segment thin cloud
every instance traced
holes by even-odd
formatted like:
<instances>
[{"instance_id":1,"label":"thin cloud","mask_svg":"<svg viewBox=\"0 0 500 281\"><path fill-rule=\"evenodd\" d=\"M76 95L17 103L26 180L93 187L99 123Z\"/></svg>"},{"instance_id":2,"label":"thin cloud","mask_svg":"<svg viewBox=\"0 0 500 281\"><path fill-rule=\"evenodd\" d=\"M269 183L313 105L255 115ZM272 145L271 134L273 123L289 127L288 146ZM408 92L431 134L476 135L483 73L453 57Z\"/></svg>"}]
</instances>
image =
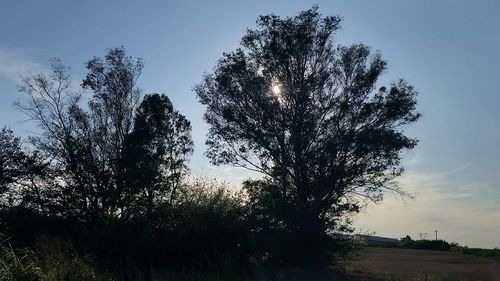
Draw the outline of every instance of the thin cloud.
<instances>
[{"instance_id":1,"label":"thin cloud","mask_svg":"<svg viewBox=\"0 0 500 281\"><path fill-rule=\"evenodd\" d=\"M404 190L416 195L416 199L409 202L404 202L388 196L382 205L368 207L366 211L355 218L356 226L385 236L404 237L407 233L414 238L418 238L418 233L427 233L431 235L437 228L439 237L448 241L455 242L475 247L500 247L500 224L500 208L497 204L500 197L496 190L495 183L477 180L472 170L468 169L471 165L466 163L455 170L436 172L419 172L409 173L401 177L398 182Z\"/></svg>"},{"instance_id":2,"label":"thin cloud","mask_svg":"<svg viewBox=\"0 0 500 281\"><path fill-rule=\"evenodd\" d=\"M41 64L34 61L26 50L18 49L12 49L0 47L0 75L16 83L22 82L22 77L34 73L46 72L46 68Z\"/></svg>"}]
</instances>

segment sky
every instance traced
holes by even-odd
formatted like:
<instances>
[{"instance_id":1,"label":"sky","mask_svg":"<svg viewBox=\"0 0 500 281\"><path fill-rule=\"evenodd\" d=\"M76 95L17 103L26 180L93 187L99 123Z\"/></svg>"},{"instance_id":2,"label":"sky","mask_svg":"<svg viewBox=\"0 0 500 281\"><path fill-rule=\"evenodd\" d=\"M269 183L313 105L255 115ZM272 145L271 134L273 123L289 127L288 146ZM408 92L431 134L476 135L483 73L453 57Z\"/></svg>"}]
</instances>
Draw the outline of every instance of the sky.
<instances>
[{"instance_id":1,"label":"sky","mask_svg":"<svg viewBox=\"0 0 500 281\"><path fill-rule=\"evenodd\" d=\"M363 43L381 52L389 67L380 82L380 86L403 77L418 90L419 110L424 116L418 123L406 129L407 135L421 140L416 149L403 153L403 163L407 173L398 180L400 187L414 195L416 199L402 199L387 193L383 204L369 206L353 220L358 232L398 238L408 235L418 239L420 233L426 233L431 239L437 229L439 238L473 247L494 248L500 245L500 100L500 1L421 0L367 1L354 0L300 1L269 0L237 1L162 1L98 0L76 1L52 0L19 0L0 2L0 125L12 128L18 135L27 136L37 130L35 125L12 106L15 101L24 99L17 89L22 76L47 71L50 58L62 58L72 69L74 85L78 86L85 73L84 62L95 56L103 56L108 48L124 46L129 55L143 58L145 65L139 84L145 93L166 93L176 108L192 122L195 151L190 162L193 177L202 176L224 180L237 187L247 177L259 177L240 168L212 166L204 156L207 127L202 118L204 110L192 90L206 72L210 72L223 53L236 49L247 28L253 28L258 15L273 13L280 16L292 16L317 4L323 15L337 15L343 17L342 28L335 38L336 43L344 45Z\"/></svg>"}]
</instances>

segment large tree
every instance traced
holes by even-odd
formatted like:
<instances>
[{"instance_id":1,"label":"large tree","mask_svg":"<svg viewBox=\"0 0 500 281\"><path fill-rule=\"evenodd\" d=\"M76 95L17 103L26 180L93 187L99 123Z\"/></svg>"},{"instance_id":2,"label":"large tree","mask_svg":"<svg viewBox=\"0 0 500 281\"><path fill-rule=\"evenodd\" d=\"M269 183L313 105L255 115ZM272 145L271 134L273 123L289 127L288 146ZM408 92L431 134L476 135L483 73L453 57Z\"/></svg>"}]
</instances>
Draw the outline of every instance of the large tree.
<instances>
[{"instance_id":1,"label":"large tree","mask_svg":"<svg viewBox=\"0 0 500 281\"><path fill-rule=\"evenodd\" d=\"M89 180L90 176L82 167L82 159L90 157L90 153L77 144L78 135L87 135L87 132L82 132L79 128L75 118L81 111L78 105L81 95L71 88L70 69L58 59L52 59L51 64L51 73L40 73L25 77L18 90L25 94L27 99L16 103L16 107L23 112L40 127L41 132L35 136L31 136L30 140L36 149L40 151L40 155L44 160L57 179L44 183L45 187L57 195L50 204L56 206L54 212L58 214L73 215L89 213L87 201L91 195ZM88 159L87 164L93 161ZM40 184L39 181L32 184Z\"/></svg>"},{"instance_id":2,"label":"large tree","mask_svg":"<svg viewBox=\"0 0 500 281\"><path fill-rule=\"evenodd\" d=\"M403 127L418 120L420 116L416 111L416 91L402 79L387 86L377 87L377 81L387 65L379 53L371 54L370 48L362 44L335 47L333 41L335 32L340 28L340 18L332 16L322 17L316 7L292 17L282 18L275 15L261 16L257 22L257 28L248 30L241 42L242 47L233 52L225 53L218 62L213 73L207 75L195 89L201 103L206 105L205 118L210 127L207 141L208 149L206 154L214 164L231 164L257 171L265 175L263 179L246 183L255 212L267 218L267 224L288 234L294 246L283 255L297 262L318 262L310 257L325 254L323 242L340 229L339 221L345 214L358 211L365 199L380 201L385 190L399 191L392 180L403 173L400 163L402 150L413 148L418 142L404 134Z\"/></svg>"}]
</instances>

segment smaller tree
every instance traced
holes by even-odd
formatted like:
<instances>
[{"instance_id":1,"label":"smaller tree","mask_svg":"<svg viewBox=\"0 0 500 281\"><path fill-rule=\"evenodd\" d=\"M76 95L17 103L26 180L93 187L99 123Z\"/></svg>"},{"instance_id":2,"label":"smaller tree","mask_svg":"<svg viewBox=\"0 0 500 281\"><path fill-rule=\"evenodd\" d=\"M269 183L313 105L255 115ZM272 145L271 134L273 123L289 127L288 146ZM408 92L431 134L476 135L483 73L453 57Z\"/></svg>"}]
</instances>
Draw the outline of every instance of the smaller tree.
<instances>
[{"instance_id":1,"label":"smaller tree","mask_svg":"<svg viewBox=\"0 0 500 281\"><path fill-rule=\"evenodd\" d=\"M92 145L88 140L84 142L82 137L91 135L90 125L87 121L85 112L78 105L81 98L81 94L73 90L71 84L70 69L60 59L51 59L51 72L47 74L41 73L30 76L24 78L22 83L19 87L19 91L27 96L27 101L15 103L16 107L37 123L41 130L40 135L28 137L30 141L39 152L39 156L45 160L53 175L57 179L45 183L50 190L54 197L51 203L58 206L56 213L65 216L77 216L82 218L90 214L93 190L92 183L98 169L89 169L90 165L95 163L91 149Z\"/></svg>"},{"instance_id":2,"label":"smaller tree","mask_svg":"<svg viewBox=\"0 0 500 281\"><path fill-rule=\"evenodd\" d=\"M403 242L404 245L409 245L412 241L411 237L408 235L407 235L399 240L402 242Z\"/></svg>"},{"instance_id":3,"label":"smaller tree","mask_svg":"<svg viewBox=\"0 0 500 281\"><path fill-rule=\"evenodd\" d=\"M187 172L187 166L188 156L193 152L193 142L191 138L191 126L189 121L175 109L166 95L153 94L146 95L137 110L135 117L133 131L125 138L125 146L122 161L124 175L127 185L131 190L130 194L137 194L146 208L152 207L155 200L163 201L167 200L171 202L174 198L183 177Z\"/></svg>"},{"instance_id":4,"label":"smaller tree","mask_svg":"<svg viewBox=\"0 0 500 281\"><path fill-rule=\"evenodd\" d=\"M14 136L12 131L4 127L0 133L0 194L4 193L8 190L10 185L19 181L23 174L22 175L23 170L22 165L25 160L26 156L24 152L22 151L20 138Z\"/></svg>"},{"instance_id":5,"label":"smaller tree","mask_svg":"<svg viewBox=\"0 0 500 281\"><path fill-rule=\"evenodd\" d=\"M52 196L53 189L47 188L47 183L53 179L53 175L46 162L42 161L40 155L37 151L30 153L24 150L21 145L21 138L14 136L13 131L4 127L0 133L0 197L3 202L1 202L2 207L13 206L17 206L28 207L38 212L47 213L49 209L53 209L49 201Z\"/></svg>"}]
</instances>

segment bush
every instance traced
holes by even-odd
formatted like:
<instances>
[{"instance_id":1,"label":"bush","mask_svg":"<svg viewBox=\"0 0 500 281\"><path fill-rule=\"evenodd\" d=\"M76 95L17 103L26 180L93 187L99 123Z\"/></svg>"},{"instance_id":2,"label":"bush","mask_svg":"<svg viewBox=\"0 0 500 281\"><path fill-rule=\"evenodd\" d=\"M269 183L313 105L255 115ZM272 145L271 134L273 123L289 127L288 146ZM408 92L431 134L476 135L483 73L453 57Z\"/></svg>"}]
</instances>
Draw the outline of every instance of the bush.
<instances>
[{"instance_id":1,"label":"bush","mask_svg":"<svg viewBox=\"0 0 500 281\"><path fill-rule=\"evenodd\" d=\"M147 235L143 237L144 246L149 249L152 261L161 261L163 265L167 264L176 268L199 266L209 267L213 269L221 267L230 259L235 267L239 263L244 264L246 259L246 237L249 231L245 218L245 208L242 194L231 190L226 184L204 179L197 179L184 186L176 201L170 204L160 204L156 210L155 217L151 218L153 228L149 227Z\"/></svg>"},{"instance_id":2,"label":"bush","mask_svg":"<svg viewBox=\"0 0 500 281\"><path fill-rule=\"evenodd\" d=\"M53 215L45 216L29 209L13 207L3 209L0 215L0 227L6 231L15 247L30 247L36 251L37 264L41 267L49 269L49 264L61 262L54 270L47 272L47 276L65 276L66 272L72 272L82 280L92 280L94 272L92 264L96 264L98 272L107 272L122 279L149 279L156 269L160 268L177 271L181 271L187 268L200 271L205 270L217 271L225 267L243 271L249 260L247 236L250 231L246 218L246 208L243 194L230 188L227 184L205 179L196 179L183 185L173 202L165 200L154 204L147 212L137 212L134 216L126 218L111 217L91 222L84 222L71 218L66 218ZM91 259L82 257L76 253L86 253ZM48 237L65 237L63 244L60 239L51 239ZM75 272L77 266L82 272Z\"/></svg>"},{"instance_id":3,"label":"bush","mask_svg":"<svg viewBox=\"0 0 500 281\"><path fill-rule=\"evenodd\" d=\"M149 280L155 276L161 271L183 272L187 271L200 273L226 271L238 272L241 276L248 264L249 256L246 239L249 231L246 220L243 195L239 192L231 190L225 183L203 179L196 179L186 184L181 188L174 201L165 201L157 203L147 212L128 219L110 219L98 225L94 225L82 244L94 255L100 271L113 273L121 278L125 275L130 279Z\"/></svg>"}]
</instances>

